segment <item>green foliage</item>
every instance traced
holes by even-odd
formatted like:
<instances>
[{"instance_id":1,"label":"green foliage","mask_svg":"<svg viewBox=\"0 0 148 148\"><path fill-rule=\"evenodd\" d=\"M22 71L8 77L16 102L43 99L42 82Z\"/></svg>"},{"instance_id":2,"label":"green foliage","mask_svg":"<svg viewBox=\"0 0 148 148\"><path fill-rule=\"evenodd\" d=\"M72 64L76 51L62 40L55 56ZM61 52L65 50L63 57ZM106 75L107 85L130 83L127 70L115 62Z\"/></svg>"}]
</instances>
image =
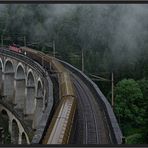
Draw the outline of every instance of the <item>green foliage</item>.
<instances>
[{"instance_id":1,"label":"green foliage","mask_svg":"<svg viewBox=\"0 0 148 148\"><path fill-rule=\"evenodd\" d=\"M145 79L139 80L137 82L133 79L124 79L120 81L119 81L116 86L115 89L115 104L116 104L115 108L115 112L117 116L124 134L126 137L127 135L126 140L128 144L134 144L147 143L148 133L147 131L148 127L148 96L147 98L148 90L148 80Z\"/></svg>"},{"instance_id":2,"label":"green foliage","mask_svg":"<svg viewBox=\"0 0 148 148\"><path fill-rule=\"evenodd\" d=\"M143 94L143 96L145 98L145 101L146 101L145 103L148 102L148 95L147 94L148 94L148 80L144 78L144 79L142 79L137 81ZM144 103L144 102L143 103Z\"/></svg>"},{"instance_id":3,"label":"green foliage","mask_svg":"<svg viewBox=\"0 0 148 148\"><path fill-rule=\"evenodd\" d=\"M125 135L134 135L128 138L128 143L134 143L142 141L146 143L148 136L148 85L148 41L147 43L148 36L147 25L142 25L143 17L137 14L136 17L128 17L128 25L123 19L135 13L122 13L125 12L124 6L114 5L106 6L84 5L78 5L66 13L61 12L63 7L65 11L66 6L58 6L58 9L55 5L21 4L22 5L16 4L12 5L8 3L3 10L0 9L0 35L4 35L4 44L8 45L14 42L17 44L24 45L23 40L23 36L26 36L26 40L28 46L52 55L53 48L50 43L54 40L56 49L56 56L59 58L64 60L81 69L81 51L84 50L84 61L85 73L89 74L92 73L110 79L110 73L114 72L115 83L117 83L115 90L115 112ZM96 82L106 96L111 89L111 85L110 82ZM133 20L135 27L130 28L129 20ZM141 131L134 130L141 127ZM128 10L133 10L136 8L132 7L133 8ZM135 23L140 22L139 26ZM129 31L134 28L133 32ZM138 31L138 35L134 33ZM142 14L143 10L142 9L140 14ZM141 134L143 138L140 138Z\"/></svg>"},{"instance_id":4,"label":"green foliage","mask_svg":"<svg viewBox=\"0 0 148 148\"><path fill-rule=\"evenodd\" d=\"M142 102L143 98L143 95L141 90L138 84L135 80L131 79L124 79L120 81L119 81L116 86L115 91L115 112L120 120L121 128L122 126L123 130L126 130L125 127L126 124L134 125L135 126L139 126L143 120L144 110L141 103L138 102Z\"/></svg>"},{"instance_id":5,"label":"green foliage","mask_svg":"<svg viewBox=\"0 0 148 148\"><path fill-rule=\"evenodd\" d=\"M129 144L142 144L142 140L143 138L142 134L136 133L138 134L135 134L131 135L126 138L126 143Z\"/></svg>"},{"instance_id":6,"label":"green foliage","mask_svg":"<svg viewBox=\"0 0 148 148\"><path fill-rule=\"evenodd\" d=\"M143 116L144 122L142 122L141 127L141 133L143 137L143 143L147 143L148 135L148 94L147 96L148 92L148 80L146 79L141 79L143 80L139 80L138 82L143 94L144 100L145 101L141 102L143 105L143 107L141 108L143 108L145 112L144 113L144 118Z\"/></svg>"},{"instance_id":7,"label":"green foliage","mask_svg":"<svg viewBox=\"0 0 148 148\"><path fill-rule=\"evenodd\" d=\"M9 125L8 119L1 114L0 115L0 128L1 126L4 130L4 143L6 144L10 144L11 142L11 136L9 132L8 123Z\"/></svg>"}]
</instances>

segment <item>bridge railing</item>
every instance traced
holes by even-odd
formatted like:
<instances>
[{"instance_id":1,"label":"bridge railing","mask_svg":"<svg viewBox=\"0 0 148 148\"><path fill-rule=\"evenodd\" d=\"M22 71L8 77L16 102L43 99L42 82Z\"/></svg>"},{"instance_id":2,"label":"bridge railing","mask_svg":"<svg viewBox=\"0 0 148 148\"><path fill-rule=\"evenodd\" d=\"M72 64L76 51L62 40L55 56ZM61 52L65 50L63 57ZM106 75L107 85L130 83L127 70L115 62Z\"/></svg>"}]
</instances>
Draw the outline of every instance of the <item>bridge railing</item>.
<instances>
[{"instance_id":1,"label":"bridge railing","mask_svg":"<svg viewBox=\"0 0 148 148\"><path fill-rule=\"evenodd\" d=\"M8 56L14 59L14 58L22 62L23 64L24 62L27 63L34 69L42 76L45 77L45 72L43 68L41 67L43 66L41 66L36 62L32 60L26 56L25 55L14 52L7 49L0 48L0 53L3 55Z\"/></svg>"},{"instance_id":2,"label":"bridge railing","mask_svg":"<svg viewBox=\"0 0 148 148\"><path fill-rule=\"evenodd\" d=\"M119 127L117 120L113 111L111 107L111 106L108 101L100 90L96 84L81 71L76 68L68 63L63 61L59 60L64 66L72 72L78 75L84 82L89 88L96 97L94 98L100 98L96 100L99 104L101 103L105 111L106 116L109 124L109 129L111 132L113 139L112 137L113 142L120 144L122 143L122 137L123 139L122 133Z\"/></svg>"}]
</instances>

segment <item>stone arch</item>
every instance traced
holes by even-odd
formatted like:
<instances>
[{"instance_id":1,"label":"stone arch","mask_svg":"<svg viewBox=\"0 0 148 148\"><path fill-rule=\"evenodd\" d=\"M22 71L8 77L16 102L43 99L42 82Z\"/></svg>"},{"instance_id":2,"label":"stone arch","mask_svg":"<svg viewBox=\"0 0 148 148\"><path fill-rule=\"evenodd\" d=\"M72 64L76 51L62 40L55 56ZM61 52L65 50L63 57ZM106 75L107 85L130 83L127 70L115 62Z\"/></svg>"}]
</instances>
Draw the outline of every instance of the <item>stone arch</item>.
<instances>
[{"instance_id":1,"label":"stone arch","mask_svg":"<svg viewBox=\"0 0 148 148\"><path fill-rule=\"evenodd\" d=\"M24 103L25 105L25 94L26 80L25 71L23 66L20 62L17 66L16 70L15 79L15 100L16 108L20 108L24 110L25 106Z\"/></svg>"},{"instance_id":2,"label":"stone arch","mask_svg":"<svg viewBox=\"0 0 148 148\"><path fill-rule=\"evenodd\" d=\"M22 140L21 144L27 144L27 138L25 133L23 131L21 138L21 142Z\"/></svg>"},{"instance_id":3,"label":"stone arch","mask_svg":"<svg viewBox=\"0 0 148 148\"><path fill-rule=\"evenodd\" d=\"M11 143L11 130L10 117L7 111L3 108L2 108L0 117L1 119L2 126L4 130L4 136L5 134L4 139L3 143L4 141L4 143L9 144Z\"/></svg>"},{"instance_id":4,"label":"stone arch","mask_svg":"<svg viewBox=\"0 0 148 148\"><path fill-rule=\"evenodd\" d=\"M4 95L6 100L12 103L14 103L14 69L13 64L9 59L5 61L4 68L4 82L3 86L4 84L4 88L3 92L4 90Z\"/></svg>"},{"instance_id":5,"label":"stone arch","mask_svg":"<svg viewBox=\"0 0 148 148\"><path fill-rule=\"evenodd\" d=\"M1 112L1 116L2 122L5 124L2 124L6 127L4 127L6 131L6 128L8 131L9 127L9 116L6 110L4 109L2 109Z\"/></svg>"},{"instance_id":6,"label":"stone arch","mask_svg":"<svg viewBox=\"0 0 148 148\"><path fill-rule=\"evenodd\" d=\"M24 66L20 63L19 63L16 68L16 76L14 76L18 79L25 79L25 70Z\"/></svg>"},{"instance_id":7,"label":"stone arch","mask_svg":"<svg viewBox=\"0 0 148 148\"><path fill-rule=\"evenodd\" d=\"M9 120L9 116L6 110L4 109L1 110L1 114L4 118L8 118Z\"/></svg>"},{"instance_id":8,"label":"stone arch","mask_svg":"<svg viewBox=\"0 0 148 148\"><path fill-rule=\"evenodd\" d=\"M36 129L40 120L41 120L42 115L43 111L43 104L44 106L43 100L44 94L43 89L43 85L41 80L39 79L37 83L36 99L36 105L34 119L34 127L32 127Z\"/></svg>"},{"instance_id":9,"label":"stone arch","mask_svg":"<svg viewBox=\"0 0 148 148\"><path fill-rule=\"evenodd\" d=\"M33 115L35 108L35 80L32 70L29 70L27 75L26 90L26 97L25 110L25 114Z\"/></svg>"},{"instance_id":10,"label":"stone arch","mask_svg":"<svg viewBox=\"0 0 148 148\"><path fill-rule=\"evenodd\" d=\"M43 85L41 80L39 79L37 83L37 87L36 96L38 98L43 97Z\"/></svg>"},{"instance_id":11,"label":"stone arch","mask_svg":"<svg viewBox=\"0 0 148 148\"><path fill-rule=\"evenodd\" d=\"M5 62L4 67L4 72L7 73L14 73L14 69L12 61L11 62L8 58Z\"/></svg>"},{"instance_id":12,"label":"stone arch","mask_svg":"<svg viewBox=\"0 0 148 148\"><path fill-rule=\"evenodd\" d=\"M10 121L9 123L10 119L9 116L6 110L4 109L2 109L0 115L1 127L3 128L4 132L4 136L3 143L6 144L4 143L10 144L11 143L10 128L10 124L9 126Z\"/></svg>"},{"instance_id":13,"label":"stone arch","mask_svg":"<svg viewBox=\"0 0 148 148\"><path fill-rule=\"evenodd\" d=\"M1 112L2 115L7 116L8 116L9 119L9 117L7 111L4 109L2 109Z\"/></svg>"},{"instance_id":14,"label":"stone arch","mask_svg":"<svg viewBox=\"0 0 148 148\"><path fill-rule=\"evenodd\" d=\"M12 128L11 139L11 143L14 144L18 144L19 138L19 128L16 120L14 118L12 121Z\"/></svg>"},{"instance_id":15,"label":"stone arch","mask_svg":"<svg viewBox=\"0 0 148 148\"><path fill-rule=\"evenodd\" d=\"M35 78L32 70L30 68L27 75L27 86L31 86L34 87L35 85Z\"/></svg>"},{"instance_id":16,"label":"stone arch","mask_svg":"<svg viewBox=\"0 0 148 148\"><path fill-rule=\"evenodd\" d=\"M2 59L0 57L0 70L3 71L3 67L4 67Z\"/></svg>"},{"instance_id":17,"label":"stone arch","mask_svg":"<svg viewBox=\"0 0 148 148\"><path fill-rule=\"evenodd\" d=\"M2 77L3 71L3 63L1 57L0 60L0 95L2 95L2 89L3 81Z\"/></svg>"}]
</instances>

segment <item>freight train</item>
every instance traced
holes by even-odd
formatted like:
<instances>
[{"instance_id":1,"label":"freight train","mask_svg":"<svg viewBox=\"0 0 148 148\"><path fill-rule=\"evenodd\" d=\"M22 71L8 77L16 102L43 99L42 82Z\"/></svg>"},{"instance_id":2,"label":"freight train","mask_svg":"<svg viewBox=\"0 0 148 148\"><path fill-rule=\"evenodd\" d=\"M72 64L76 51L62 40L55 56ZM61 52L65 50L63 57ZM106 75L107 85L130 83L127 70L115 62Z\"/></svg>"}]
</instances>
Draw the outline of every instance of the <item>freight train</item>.
<instances>
[{"instance_id":1,"label":"freight train","mask_svg":"<svg viewBox=\"0 0 148 148\"><path fill-rule=\"evenodd\" d=\"M45 54L39 51L34 50L26 47L21 47L21 52L24 53L26 52L28 57L32 58L32 59L40 64L45 68L50 68L50 70L58 75L59 87L60 94L59 97L59 102L58 107L57 107L55 112L51 121L47 127L45 135L44 134L41 140L42 145L43 144L68 144L69 142L72 128L75 114L76 110L76 98L72 81L71 80L69 72L65 69L63 65L58 62L55 58L48 56Z\"/></svg>"}]
</instances>

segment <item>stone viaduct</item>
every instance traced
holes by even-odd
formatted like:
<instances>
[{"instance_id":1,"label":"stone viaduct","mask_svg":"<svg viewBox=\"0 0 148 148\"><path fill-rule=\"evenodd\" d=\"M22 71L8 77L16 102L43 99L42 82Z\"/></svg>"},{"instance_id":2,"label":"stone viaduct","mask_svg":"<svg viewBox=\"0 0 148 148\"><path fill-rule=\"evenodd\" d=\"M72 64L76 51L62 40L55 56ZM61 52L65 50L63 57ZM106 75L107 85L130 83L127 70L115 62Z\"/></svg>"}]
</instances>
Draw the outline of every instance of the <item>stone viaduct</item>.
<instances>
[{"instance_id":1,"label":"stone viaduct","mask_svg":"<svg viewBox=\"0 0 148 148\"><path fill-rule=\"evenodd\" d=\"M27 143L27 144L31 143L32 139L40 134L40 133L36 133L36 129L40 129L40 132L42 133L44 129L43 128L46 123L48 115L49 115L53 105L53 85L50 77L48 74L39 64L23 55L18 55L12 52L1 50L0 53L0 93L1 97L0 104L0 111L1 115L9 122L8 126L9 132L11 136L11 143L16 144L22 144Z\"/></svg>"},{"instance_id":2,"label":"stone viaduct","mask_svg":"<svg viewBox=\"0 0 148 148\"><path fill-rule=\"evenodd\" d=\"M62 143L66 144L72 135L72 140L75 140L79 143L116 143L121 144L123 137L114 113L108 101L104 96L95 83L91 81L88 77L79 70L64 61L60 61L66 68L72 72L72 78L75 86L74 87L77 95L73 94L72 85L69 85L70 79L65 69L56 61L43 55L40 52L34 51L37 55L29 53L29 48L27 55L14 52L0 47L0 143L7 144L9 143L14 144L31 144ZM77 117L74 117L76 101L74 104L75 97L78 97L77 101L79 100L78 110L76 111ZM71 131L72 123L74 118L80 119L75 121L74 127ZM74 130L72 134L68 134L73 130ZM51 140L49 142L49 135Z\"/></svg>"}]
</instances>

